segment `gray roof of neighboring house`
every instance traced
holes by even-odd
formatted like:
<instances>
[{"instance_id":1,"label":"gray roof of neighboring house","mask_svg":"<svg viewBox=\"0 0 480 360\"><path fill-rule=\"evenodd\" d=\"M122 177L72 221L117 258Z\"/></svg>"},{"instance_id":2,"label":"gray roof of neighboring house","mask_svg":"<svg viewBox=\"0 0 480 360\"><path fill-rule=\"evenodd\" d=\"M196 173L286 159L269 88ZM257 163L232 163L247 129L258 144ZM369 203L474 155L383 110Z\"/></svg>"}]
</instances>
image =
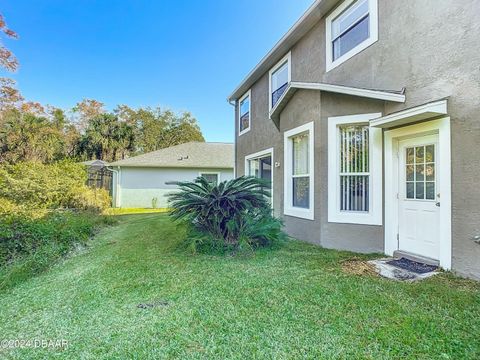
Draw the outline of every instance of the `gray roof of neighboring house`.
<instances>
[{"instance_id":1,"label":"gray roof of neighboring house","mask_svg":"<svg viewBox=\"0 0 480 360\"><path fill-rule=\"evenodd\" d=\"M229 143L190 142L182 144L144 154L115 162L109 164L109 166L130 167L153 167L176 168L234 168L234 145Z\"/></svg>"},{"instance_id":2,"label":"gray roof of neighboring house","mask_svg":"<svg viewBox=\"0 0 480 360\"><path fill-rule=\"evenodd\" d=\"M81 164L88 166L94 166L101 167L106 166L109 164L105 161L96 159L97 160L92 160L81 162Z\"/></svg>"},{"instance_id":3,"label":"gray roof of neighboring house","mask_svg":"<svg viewBox=\"0 0 480 360\"><path fill-rule=\"evenodd\" d=\"M256 81L273 67L292 47L300 39L324 16L340 1L338 0L316 0L310 7L291 28L275 45L263 58L238 86L228 97L228 101L236 100L245 94Z\"/></svg>"}]
</instances>

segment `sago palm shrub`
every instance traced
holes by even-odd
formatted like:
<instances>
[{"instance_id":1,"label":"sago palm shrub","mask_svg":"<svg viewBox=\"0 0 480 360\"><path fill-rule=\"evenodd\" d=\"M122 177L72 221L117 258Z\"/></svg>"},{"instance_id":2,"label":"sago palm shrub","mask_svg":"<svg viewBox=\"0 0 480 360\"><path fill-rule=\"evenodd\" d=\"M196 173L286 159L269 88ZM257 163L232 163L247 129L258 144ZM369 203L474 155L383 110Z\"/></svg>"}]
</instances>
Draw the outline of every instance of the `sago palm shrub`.
<instances>
[{"instance_id":1,"label":"sago palm shrub","mask_svg":"<svg viewBox=\"0 0 480 360\"><path fill-rule=\"evenodd\" d=\"M265 246L284 236L281 230L282 223L271 215L271 209L268 200L270 194L266 187L266 181L252 177L241 177L216 184L209 182L201 176L192 182L172 182L178 186L178 191L168 194L169 202L172 209L171 216L176 220L185 223L188 229L187 243L195 252L207 248L224 249L236 249L242 245L247 245L251 247Z\"/></svg>"}]
</instances>

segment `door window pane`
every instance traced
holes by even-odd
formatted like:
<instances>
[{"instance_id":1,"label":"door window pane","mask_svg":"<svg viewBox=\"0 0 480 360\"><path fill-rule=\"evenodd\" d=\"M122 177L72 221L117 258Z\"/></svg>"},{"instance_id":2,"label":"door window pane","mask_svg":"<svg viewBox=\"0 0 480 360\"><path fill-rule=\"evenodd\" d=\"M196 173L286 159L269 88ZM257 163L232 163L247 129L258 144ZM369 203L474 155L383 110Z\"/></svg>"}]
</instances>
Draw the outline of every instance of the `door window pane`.
<instances>
[{"instance_id":1,"label":"door window pane","mask_svg":"<svg viewBox=\"0 0 480 360\"><path fill-rule=\"evenodd\" d=\"M416 182L416 199L424 199L424 182Z\"/></svg>"},{"instance_id":2,"label":"door window pane","mask_svg":"<svg viewBox=\"0 0 480 360\"><path fill-rule=\"evenodd\" d=\"M435 183L433 182L427 182L426 185L426 199L430 200L434 200L435 198Z\"/></svg>"},{"instance_id":3,"label":"door window pane","mask_svg":"<svg viewBox=\"0 0 480 360\"><path fill-rule=\"evenodd\" d=\"M414 165L407 165L406 168L406 180L409 181L414 181Z\"/></svg>"},{"instance_id":4,"label":"door window pane","mask_svg":"<svg viewBox=\"0 0 480 360\"><path fill-rule=\"evenodd\" d=\"M428 200L435 200L435 194L436 179L435 172L435 144L430 145L406 148L405 153L406 169L405 167L406 192L405 196L407 199Z\"/></svg>"},{"instance_id":5,"label":"door window pane","mask_svg":"<svg viewBox=\"0 0 480 360\"><path fill-rule=\"evenodd\" d=\"M424 155L424 146L420 146L422 147L416 147L415 150L415 160L417 164L421 164L425 162Z\"/></svg>"},{"instance_id":6,"label":"door window pane","mask_svg":"<svg viewBox=\"0 0 480 360\"><path fill-rule=\"evenodd\" d=\"M426 157L426 161L427 163L436 161L435 160L435 156L434 145L430 145L426 146L426 151L425 149Z\"/></svg>"},{"instance_id":7,"label":"door window pane","mask_svg":"<svg viewBox=\"0 0 480 360\"><path fill-rule=\"evenodd\" d=\"M423 164L421 165L416 165L416 170L415 177L416 181L423 181L424 179L424 166Z\"/></svg>"},{"instance_id":8,"label":"door window pane","mask_svg":"<svg viewBox=\"0 0 480 360\"><path fill-rule=\"evenodd\" d=\"M406 185L406 195L407 199L414 199L415 195L415 188L414 190L415 183L413 182L407 182Z\"/></svg>"},{"instance_id":9,"label":"door window pane","mask_svg":"<svg viewBox=\"0 0 480 360\"><path fill-rule=\"evenodd\" d=\"M434 181L435 179L435 165L433 164L427 164L426 166L425 173L427 182L428 181Z\"/></svg>"}]
</instances>

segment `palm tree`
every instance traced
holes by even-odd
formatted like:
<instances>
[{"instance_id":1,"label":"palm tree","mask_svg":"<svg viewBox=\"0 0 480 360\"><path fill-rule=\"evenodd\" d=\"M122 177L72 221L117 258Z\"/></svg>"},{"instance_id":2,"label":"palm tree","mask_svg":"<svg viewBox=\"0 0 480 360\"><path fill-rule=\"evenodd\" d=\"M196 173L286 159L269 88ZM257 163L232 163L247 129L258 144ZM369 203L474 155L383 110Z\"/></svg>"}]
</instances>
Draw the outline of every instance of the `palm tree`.
<instances>
[{"instance_id":1,"label":"palm tree","mask_svg":"<svg viewBox=\"0 0 480 360\"><path fill-rule=\"evenodd\" d=\"M208 181L202 177L197 178L194 182L171 182L179 187L179 191L168 195L170 204L173 209L170 215L176 220L183 220L205 233L209 233L217 239L223 239L228 245L237 245L239 240L239 230L242 219L249 213L264 209L270 212L270 206L268 201L269 193L265 188L264 180L252 177L243 176L232 180L219 183L218 185Z\"/></svg>"}]
</instances>

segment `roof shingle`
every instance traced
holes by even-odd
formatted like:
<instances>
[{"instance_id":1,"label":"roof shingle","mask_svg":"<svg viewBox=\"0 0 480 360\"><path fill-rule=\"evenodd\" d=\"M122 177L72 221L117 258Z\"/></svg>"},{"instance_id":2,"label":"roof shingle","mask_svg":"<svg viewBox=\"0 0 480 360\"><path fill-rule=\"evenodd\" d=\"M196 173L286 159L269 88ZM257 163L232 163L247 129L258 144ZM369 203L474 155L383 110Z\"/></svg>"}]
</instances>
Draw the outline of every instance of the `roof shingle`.
<instances>
[{"instance_id":1,"label":"roof shingle","mask_svg":"<svg viewBox=\"0 0 480 360\"><path fill-rule=\"evenodd\" d=\"M177 168L234 168L234 145L229 143L190 142L170 147L122 160L117 161L109 164L109 166L130 167L154 167Z\"/></svg>"}]
</instances>

